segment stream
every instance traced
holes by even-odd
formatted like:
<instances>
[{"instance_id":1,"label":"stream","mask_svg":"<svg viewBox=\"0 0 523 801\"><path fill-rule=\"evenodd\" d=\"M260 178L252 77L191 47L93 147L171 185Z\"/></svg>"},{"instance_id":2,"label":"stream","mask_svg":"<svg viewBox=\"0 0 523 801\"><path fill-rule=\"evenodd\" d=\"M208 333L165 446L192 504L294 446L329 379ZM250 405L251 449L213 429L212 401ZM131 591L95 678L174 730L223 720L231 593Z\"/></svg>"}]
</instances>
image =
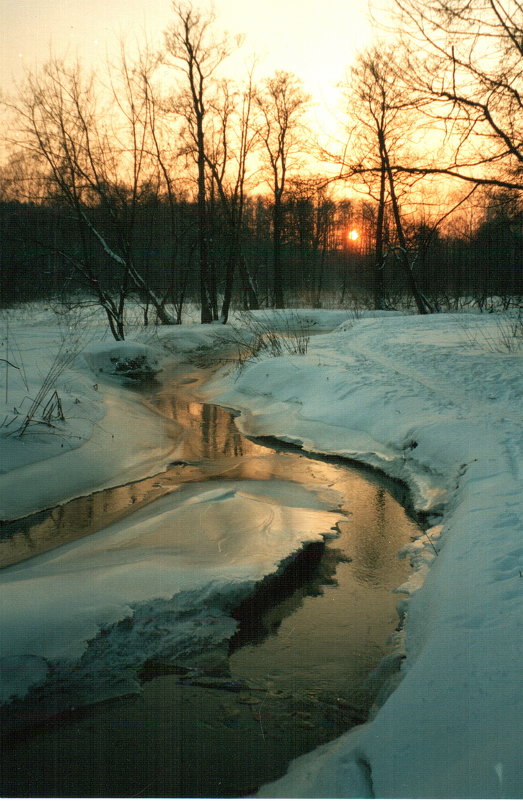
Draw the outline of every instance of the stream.
<instances>
[{"instance_id":1,"label":"stream","mask_svg":"<svg viewBox=\"0 0 523 801\"><path fill-rule=\"evenodd\" d=\"M141 387L145 402L171 421L184 436L184 455L158 476L88 496L7 525L0 541L0 567L9 566L97 531L172 492L174 487L211 482L213 486L226 486L228 482L287 482L342 499L338 507L345 517L338 525L337 537L308 546L278 577L262 581L255 596L241 602L233 613L239 626L229 645L225 670L214 670L200 678L188 675L184 669L152 660L142 667L142 693L71 710L10 735L3 749L2 795L23 797L235 797L253 794L260 785L281 775L291 760L365 720L378 688L371 675L390 648L391 636L398 625L396 588L406 580L410 566L396 556L402 547L421 532L408 509L406 489L371 470L336 459L322 459L272 441L251 440L239 434L232 412L198 400L198 386L206 378L203 370L177 367L166 380Z\"/></svg>"}]
</instances>

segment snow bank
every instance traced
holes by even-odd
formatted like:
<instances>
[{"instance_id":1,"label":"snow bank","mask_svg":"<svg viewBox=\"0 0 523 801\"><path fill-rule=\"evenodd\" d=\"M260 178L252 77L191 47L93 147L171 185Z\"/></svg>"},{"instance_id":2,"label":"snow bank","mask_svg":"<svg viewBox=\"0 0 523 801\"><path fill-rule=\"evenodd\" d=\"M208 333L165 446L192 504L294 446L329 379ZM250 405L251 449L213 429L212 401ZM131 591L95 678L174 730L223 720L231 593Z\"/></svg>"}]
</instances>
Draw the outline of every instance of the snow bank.
<instances>
[{"instance_id":1,"label":"snow bank","mask_svg":"<svg viewBox=\"0 0 523 801\"><path fill-rule=\"evenodd\" d=\"M202 349L216 348L227 343L232 344L239 339L243 343L249 342L250 338L255 339L257 335L266 331L273 331L303 337L335 329L342 323L352 324L357 318L356 314L347 310L326 310L304 309L278 310L264 309L254 311L233 313L228 324L215 323L200 325L186 325L158 328L155 333L155 342L168 352L183 357ZM374 311L358 312L358 316L374 316ZM383 312L387 315L396 315L396 312Z\"/></svg>"},{"instance_id":2,"label":"snow bank","mask_svg":"<svg viewBox=\"0 0 523 801\"><path fill-rule=\"evenodd\" d=\"M231 321L239 325L250 326L250 320L262 323L272 330L284 329L289 330L296 328L300 330L309 329L311 333L331 331L344 323L349 326L353 325L357 320L365 318L399 316L401 312L391 311L380 311L357 309L325 309L291 308L286 310L272 309L265 309L236 313L231 316Z\"/></svg>"},{"instance_id":3,"label":"snow bank","mask_svg":"<svg viewBox=\"0 0 523 801\"><path fill-rule=\"evenodd\" d=\"M101 335L103 328L88 328L79 335L76 330L68 333L58 326L55 318L45 318L45 325L9 320L9 363L1 364L5 386L0 414L0 520L15 519L92 491L129 482L162 470L175 455L177 446L176 428L147 409L129 381L122 387L121 381L136 373L151 375L160 370L159 351L141 343L125 342L93 343L90 338ZM55 398L59 399L61 416L56 412L46 421L43 417L44 407ZM21 427L35 402L41 395L41 402L34 410L28 427L21 434Z\"/></svg>"},{"instance_id":4,"label":"snow bank","mask_svg":"<svg viewBox=\"0 0 523 801\"><path fill-rule=\"evenodd\" d=\"M269 309L256 310L238 314L232 316L231 322L239 327L243 326L262 325L272 331L282 330L287 331L309 332L313 334L322 331L331 331L349 319L356 319L356 312L341 309L333 310L292 308L287 310Z\"/></svg>"},{"instance_id":5,"label":"snow bank","mask_svg":"<svg viewBox=\"0 0 523 801\"><path fill-rule=\"evenodd\" d=\"M141 378L154 376L161 370L158 352L151 347L142 343L125 341L123 342L103 342L92 345L84 351L83 355L90 367L94 373L110 375L125 378Z\"/></svg>"},{"instance_id":6,"label":"snow bank","mask_svg":"<svg viewBox=\"0 0 523 801\"><path fill-rule=\"evenodd\" d=\"M91 377L77 368L76 358L87 342L87 337L70 335L56 324L31 324L9 320L2 333L3 357L0 367L2 390L0 401L0 446L1 450L0 475L25 465L80 447L89 437L94 426L104 415L101 395L95 391ZM48 418L44 420L44 409L51 402ZM55 403L53 411L52 404L54 392L61 405ZM30 421L22 435L21 431L29 416Z\"/></svg>"},{"instance_id":7,"label":"snow bank","mask_svg":"<svg viewBox=\"0 0 523 801\"><path fill-rule=\"evenodd\" d=\"M45 713L138 690L137 673L147 660L154 658L196 671L213 672L224 669L227 643L237 627L229 611L251 592L258 581L276 572L284 561L307 543L323 540L322 533L328 533L343 515L329 512L315 494L289 483L272 481L230 481L225 487L217 482L184 485L131 516L95 534L2 571L2 603L0 607L0 625L2 632L3 702L23 697L33 688L28 700L31 717L38 713L36 688L45 684ZM19 719L24 710L19 704L7 714L11 721Z\"/></svg>"},{"instance_id":8,"label":"snow bank","mask_svg":"<svg viewBox=\"0 0 523 801\"><path fill-rule=\"evenodd\" d=\"M523 566L521 470L522 450L521 407L523 384L520 353L503 352L498 316L441 315L425 317L380 317L349 322L331 334L312 339L306 356L288 356L257 362L239 374L222 372L207 389L210 397L242 412L238 422L244 432L258 435L271 434L314 450L357 458L409 483L417 507L427 513L435 526L408 550L416 572L402 589L411 593L406 613L401 681L370 723L296 761L284 778L264 788L260 795L271 797L522 797L523 789L520 733L523 727L523 695L521 691Z\"/></svg>"}]
</instances>

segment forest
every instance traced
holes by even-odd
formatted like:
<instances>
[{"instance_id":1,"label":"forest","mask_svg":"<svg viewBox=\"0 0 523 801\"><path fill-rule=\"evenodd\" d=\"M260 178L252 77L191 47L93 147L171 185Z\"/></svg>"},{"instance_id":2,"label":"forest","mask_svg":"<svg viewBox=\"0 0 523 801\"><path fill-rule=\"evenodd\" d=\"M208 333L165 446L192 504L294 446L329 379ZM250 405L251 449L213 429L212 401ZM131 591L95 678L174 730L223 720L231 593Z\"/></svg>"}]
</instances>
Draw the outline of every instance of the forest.
<instances>
[{"instance_id":1,"label":"forest","mask_svg":"<svg viewBox=\"0 0 523 801\"><path fill-rule=\"evenodd\" d=\"M448 0L429 10L420 0L395 0L392 27L381 41L358 54L340 86L341 132L321 136L312 123L312 100L298 76L281 71L257 80L255 67L232 79L226 69L238 42L221 33L213 15L184 2L173 2L172 24L164 33L164 48L156 52L146 43L132 54L121 42L119 58L92 71L54 56L41 69L29 72L10 98L4 98L4 158L0 171L0 302L4 305L36 298L102 305L114 338L123 340L125 303L129 298L141 300L145 323L180 323L186 302L199 303L202 322L227 321L230 308L360 306L380 309L409 308L428 313L471 304L487 310L493 298L505 308L520 304L522 293L523 210L521 206L523 138L520 62L522 51L522 8L512 0Z\"/></svg>"}]
</instances>

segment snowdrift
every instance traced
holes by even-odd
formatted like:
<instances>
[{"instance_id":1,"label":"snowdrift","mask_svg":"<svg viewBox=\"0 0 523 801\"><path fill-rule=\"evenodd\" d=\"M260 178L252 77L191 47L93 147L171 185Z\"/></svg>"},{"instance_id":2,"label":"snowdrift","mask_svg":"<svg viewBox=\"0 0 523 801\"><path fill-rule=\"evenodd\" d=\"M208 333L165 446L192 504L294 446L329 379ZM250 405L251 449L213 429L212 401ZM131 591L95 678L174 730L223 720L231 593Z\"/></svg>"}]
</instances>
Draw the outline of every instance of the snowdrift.
<instances>
[{"instance_id":1,"label":"snowdrift","mask_svg":"<svg viewBox=\"0 0 523 801\"><path fill-rule=\"evenodd\" d=\"M161 352L140 343L128 342L92 343L81 349L85 342L65 344L63 334L53 326L34 327L11 323L10 336L17 344L16 357L24 371L11 369L6 394L8 401L4 407L4 426L0 427L0 520L16 519L108 486L117 486L161 471L175 457L178 443L176 427L144 406L142 399L133 389L131 378L155 375L160 369ZM34 419L20 437L20 426L32 398L36 398L59 353L66 359L62 368L54 369L55 379L43 399L43 404L54 391L62 404L63 419L53 419L49 425L40 421L40 409L36 409Z\"/></svg>"}]
</instances>

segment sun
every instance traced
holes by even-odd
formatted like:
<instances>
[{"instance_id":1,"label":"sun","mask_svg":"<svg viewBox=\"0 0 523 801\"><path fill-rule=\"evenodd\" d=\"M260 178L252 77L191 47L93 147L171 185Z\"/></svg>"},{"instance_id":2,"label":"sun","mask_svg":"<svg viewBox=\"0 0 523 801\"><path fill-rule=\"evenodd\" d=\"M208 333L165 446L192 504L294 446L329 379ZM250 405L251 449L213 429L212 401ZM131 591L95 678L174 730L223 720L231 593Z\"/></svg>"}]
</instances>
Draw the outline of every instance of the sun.
<instances>
[{"instance_id":1,"label":"sun","mask_svg":"<svg viewBox=\"0 0 523 801\"><path fill-rule=\"evenodd\" d=\"M349 231L348 235L348 239L352 241L356 241L360 237L360 233L355 229L353 229Z\"/></svg>"}]
</instances>

